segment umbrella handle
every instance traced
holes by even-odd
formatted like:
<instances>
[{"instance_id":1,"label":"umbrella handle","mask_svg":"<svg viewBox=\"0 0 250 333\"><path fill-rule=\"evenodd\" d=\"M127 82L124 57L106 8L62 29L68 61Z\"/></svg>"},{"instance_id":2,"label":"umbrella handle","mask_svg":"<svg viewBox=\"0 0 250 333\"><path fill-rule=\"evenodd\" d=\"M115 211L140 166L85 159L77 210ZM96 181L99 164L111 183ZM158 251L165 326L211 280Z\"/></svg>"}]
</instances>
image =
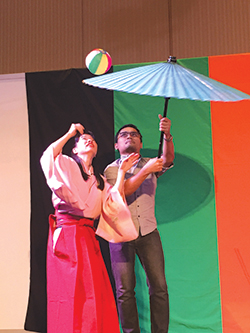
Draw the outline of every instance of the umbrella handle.
<instances>
[{"instance_id":1,"label":"umbrella handle","mask_svg":"<svg viewBox=\"0 0 250 333\"><path fill-rule=\"evenodd\" d=\"M164 132L161 131L159 146L158 153L158 158L160 158L162 153L163 138ZM165 104L164 108L163 117L165 118L167 114L168 103L170 98L165 98Z\"/></svg>"}]
</instances>

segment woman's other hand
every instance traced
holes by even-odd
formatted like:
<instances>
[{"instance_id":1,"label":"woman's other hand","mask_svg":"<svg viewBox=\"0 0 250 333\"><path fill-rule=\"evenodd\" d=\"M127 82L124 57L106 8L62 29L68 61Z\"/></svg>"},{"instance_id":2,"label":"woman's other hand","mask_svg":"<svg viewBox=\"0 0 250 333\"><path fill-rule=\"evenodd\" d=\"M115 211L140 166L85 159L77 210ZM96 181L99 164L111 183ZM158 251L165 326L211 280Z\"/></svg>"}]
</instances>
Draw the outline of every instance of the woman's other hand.
<instances>
[{"instance_id":1,"label":"woman's other hand","mask_svg":"<svg viewBox=\"0 0 250 333\"><path fill-rule=\"evenodd\" d=\"M137 163L140 156L140 154L136 153L131 153L130 155L123 160L120 166L120 170L124 170L122 171L127 172L131 167Z\"/></svg>"}]
</instances>

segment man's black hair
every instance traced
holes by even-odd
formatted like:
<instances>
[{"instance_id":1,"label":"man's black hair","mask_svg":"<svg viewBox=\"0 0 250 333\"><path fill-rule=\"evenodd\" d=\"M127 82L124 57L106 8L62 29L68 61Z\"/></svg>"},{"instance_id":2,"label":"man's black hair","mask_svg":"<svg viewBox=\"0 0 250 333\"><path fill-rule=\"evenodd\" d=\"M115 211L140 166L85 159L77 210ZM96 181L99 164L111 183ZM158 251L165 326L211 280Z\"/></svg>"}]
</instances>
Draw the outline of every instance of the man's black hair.
<instances>
[{"instance_id":1,"label":"man's black hair","mask_svg":"<svg viewBox=\"0 0 250 333\"><path fill-rule=\"evenodd\" d=\"M120 132L123 128L129 127L133 128L139 133L140 137L140 141L142 142L142 137L141 133L137 127L133 124L127 124L123 126L122 126L118 131L115 136L115 142L116 144L118 140L118 136Z\"/></svg>"}]
</instances>

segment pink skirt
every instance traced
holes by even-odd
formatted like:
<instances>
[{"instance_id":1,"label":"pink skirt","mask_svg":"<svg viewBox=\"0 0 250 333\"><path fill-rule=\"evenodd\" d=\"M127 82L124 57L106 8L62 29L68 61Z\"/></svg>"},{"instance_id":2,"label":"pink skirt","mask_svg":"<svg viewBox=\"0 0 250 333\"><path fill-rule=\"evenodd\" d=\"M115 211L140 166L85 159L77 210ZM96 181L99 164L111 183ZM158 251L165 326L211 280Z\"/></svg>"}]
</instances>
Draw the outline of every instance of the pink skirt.
<instances>
[{"instance_id":1,"label":"pink skirt","mask_svg":"<svg viewBox=\"0 0 250 333\"><path fill-rule=\"evenodd\" d=\"M119 333L119 322L113 292L100 249L99 244L96 238L92 220L88 219L76 219L71 216L63 214L57 214L57 218L55 215L50 215L49 219L50 225L47 254L47 309L48 314L47 323L48 333ZM61 229L58 239L53 245L53 235L55 230L59 225Z\"/></svg>"}]
</instances>

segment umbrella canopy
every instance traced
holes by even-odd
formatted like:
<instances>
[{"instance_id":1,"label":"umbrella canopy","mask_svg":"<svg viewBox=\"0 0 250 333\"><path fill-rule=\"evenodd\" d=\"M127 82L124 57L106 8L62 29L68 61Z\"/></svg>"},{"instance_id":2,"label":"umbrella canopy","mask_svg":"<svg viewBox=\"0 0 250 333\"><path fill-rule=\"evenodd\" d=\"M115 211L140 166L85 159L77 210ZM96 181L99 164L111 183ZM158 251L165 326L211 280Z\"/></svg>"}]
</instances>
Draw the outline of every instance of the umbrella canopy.
<instances>
[{"instance_id":1,"label":"umbrella canopy","mask_svg":"<svg viewBox=\"0 0 250 333\"><path fill-rule=\"evenodd\" d=\"M86 84L100 88L144 95L159 96L167 98L187 99L205 101L221 101L226 102L233 101L237 101L245 99L250 99L250 96L238 90L182 66L176 63L175 58L171 57L167 62L159 63L137 67L84 80L82 81Z\"/></svg>"},{"instance_id":2,"label":"umbrella canopy","mask_svg":"<svg viewBox=\"0 0 250 333\"><path fill-rule=\"evenodd\" d=\"M238 101L246 99L250 99L250 95L244 93L227 85L221 83L206 76L184 67L178 64L175 57L169 57L168 61L160 63L133 68L88 79L81 81L84 83L96 87L136 94L165 97L165 104L163 117L166 117L169 98L185 99L205 101L218 101L227 102ZM158 158L161 154L163 141L163 132L161 133L159 145Z\"/></svg>"}]
</instances>

